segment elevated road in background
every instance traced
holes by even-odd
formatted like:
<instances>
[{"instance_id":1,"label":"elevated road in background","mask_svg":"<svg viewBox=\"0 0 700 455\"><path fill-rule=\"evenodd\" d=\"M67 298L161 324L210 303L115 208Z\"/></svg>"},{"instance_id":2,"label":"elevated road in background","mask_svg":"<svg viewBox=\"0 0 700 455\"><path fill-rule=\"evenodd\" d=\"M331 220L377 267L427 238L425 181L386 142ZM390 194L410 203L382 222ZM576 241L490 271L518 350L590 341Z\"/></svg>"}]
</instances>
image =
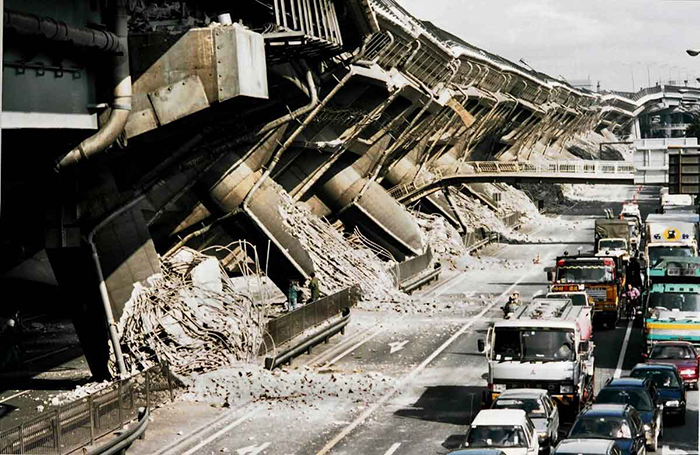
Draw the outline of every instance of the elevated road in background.
<instances>
[{"instance_id":1,"label":"elevated road in background","mask_svg":"<svg viewBox=\"0 0 700 455\"><path fill-rule=\"evenodd\" d=\"M547 182L551 183L592 184L634 184L634 167L631 163L623 161L552 161L541 163L519 161L503 162L493 161L477 162L463 162L458 168L437 168L430 176L422 178L410 183L398 185L390 190L390 194L400 202L405 204L414 202L445 187L469 183L487 182L492 183L534 183Z\"/></svg>"}]
</instances>

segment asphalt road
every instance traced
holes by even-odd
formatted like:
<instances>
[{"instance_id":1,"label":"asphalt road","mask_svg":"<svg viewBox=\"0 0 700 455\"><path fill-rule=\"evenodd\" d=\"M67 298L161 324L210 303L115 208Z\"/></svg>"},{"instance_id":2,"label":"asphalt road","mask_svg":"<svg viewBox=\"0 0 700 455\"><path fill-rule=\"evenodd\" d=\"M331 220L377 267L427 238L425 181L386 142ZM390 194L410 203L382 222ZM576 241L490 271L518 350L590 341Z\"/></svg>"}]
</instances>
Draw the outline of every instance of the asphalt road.
<instances>
[{"instance_id":1,"label":"asphalt road","mask_svg":"<svg viewBox=\"0 0 700 455\"><path fill-rule=\"evenodd\" d=\"M605 202L582 202L563 218L570 223L567 229L560 224L532 226L538 240L506 245L492 245L479 253L483 259L505 265L499 268L444 273L437 284L421 292L426 300L455 301L466 295L483 297L480 304L446 313L403 315L356 311L345 336L334 337L331 343L296 361L297 366L307 366L341 375L356 372L377 372L395 379L395 387L370 402L356 403L331 401L327 403L315 402L303 407L291 407L276 403L254 403L244 408L221 412L207 423L204 416L195 436L187 438L190 430L176 436L166 428L151 431L150 442L135 444L129 453L188 454L224 453L285 455L290 454L443 454L458 446L464 436L466 426L479 410L481 394L485 386L486 360L477 351L477 341L490 323L501 317L500 307L512 289L519 289L526 300L547 286L543 267L550 265L553 258L563 251L592 250L593 216L601 216L603 206L619 210L621 200L632 197L637 188L600 187L598 199ZM625 375L640 359L641 331L632 329L623 321L614 329L598 330L594 333L596 364L596 390L614 374ZM687 421L683 426L666 425L658 452L665 454L698 453L698 391L688 393ZM655 210L657 192L645 188L638 196L644 213ZM541 264L533 264L533 259L539 255ZM187 413L185 405L178 412Z\"/></svg>"}]
</instances>

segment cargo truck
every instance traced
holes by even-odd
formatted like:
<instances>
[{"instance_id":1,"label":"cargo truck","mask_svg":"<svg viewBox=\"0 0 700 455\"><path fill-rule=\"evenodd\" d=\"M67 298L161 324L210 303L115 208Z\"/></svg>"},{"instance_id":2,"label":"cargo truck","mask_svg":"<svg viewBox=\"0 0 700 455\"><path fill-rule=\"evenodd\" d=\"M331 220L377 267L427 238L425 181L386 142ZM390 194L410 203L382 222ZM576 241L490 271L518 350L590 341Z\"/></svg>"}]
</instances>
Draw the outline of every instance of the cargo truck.
<instances>
[{"instance_id":1,"label":"cargo truck","mask_svg":"<svg viewBox=\"0 0 700 455\"><path fill-rule=\"evenodd\" d=\"M625 285L625 263L620 256L592 255L583 254L574 256L561 256L556 258L556 265L553 270L549 270L550 274L549 278L553 285L570 284L583 285L588 296L592 297L595 305L594 314L594 322L598 325L607 325L613 329L622 314L621 295Z\"/></svg>"},{"instance_id":2,"label":"cargo truck","mask_svg":"<svg viewBox=\"0 0 700 455\"><path fill-rule=\"evenodd\" d=\"M693 196L689 194L663 194L661 197L661 210L664 214L668 213L687 214L697 213L697 209L695 205Z\"/></svg>"},{"instance_id":3,"label":"cargo truck","mask_svg":"<svg viewBox=\"0 0 700 455\"><path fill-rule=\"evenodd\" d=\"M645 244L645 255L647 263L647 277L649 274L649 270L654 267L661 257L667 256L688 257L698 256L697 243L699 215L695 214L685 214L665 213L663 214L649 214L646 219L645 228L646 233Z\"/></svg>"},{"instance_id":4,"label":"cargo truck","mask_svg":"<svg viewBox=\"0 0 700 455\"><path fill-rule=\"evenodd\" d=\"M569 409L577 410L592 398L594 379L594 361L590 322L587 307L574 305L570 299L537 298L519 308L510 319L498 321L488 329L486 339L477 340L479 351L485 354L488 362L488 383L492 401L504 390L518 388L535 388L547 390L551 396Z\"/></svg>"},{"instance_id":5,"label":"cargo truck","mask_svg":"<svg viewBox=\"0 0 700 455\"><path fill-rule=\"evenodd\" d=\"M662 257L649 272L651 286L646 296L644 314L644 346L643 353L649 354L653 346L660 341L688 341L693 343L696 347L700 346L700 258L672 257Z\"/></svg>"},{"instance_id":6,"label":"cargo truck","mask_svg":"<svg viewBox=\"0 0 700 455\"><path fill-rule=\"evenodd\" d=\"M612 254L618 256L622 256L623 260L629 261L631 250L631 230L630 223L624 219L595 219L595 241L594 252L599 253Z\"/></svg>"}]
</instances>

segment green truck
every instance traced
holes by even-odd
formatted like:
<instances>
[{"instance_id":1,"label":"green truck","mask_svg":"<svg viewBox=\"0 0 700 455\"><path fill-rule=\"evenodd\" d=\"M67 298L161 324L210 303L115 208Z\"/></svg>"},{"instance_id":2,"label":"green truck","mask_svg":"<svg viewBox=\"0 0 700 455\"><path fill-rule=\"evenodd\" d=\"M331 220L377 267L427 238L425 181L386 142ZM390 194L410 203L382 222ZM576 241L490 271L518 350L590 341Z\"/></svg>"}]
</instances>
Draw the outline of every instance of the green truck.
<instances>
[{"instance_id":1,"label":"green truck","mask_svg":"<svg viewBox=\"0 0 700 455\"><path fill-rule=\"evenodd\" d=\"M700 347L700 257L661 257L649 271L650 287L645 297L644 324L644 353L648 354L654 345L660 341L688 341Z\"/></svg>"}]
</instances>

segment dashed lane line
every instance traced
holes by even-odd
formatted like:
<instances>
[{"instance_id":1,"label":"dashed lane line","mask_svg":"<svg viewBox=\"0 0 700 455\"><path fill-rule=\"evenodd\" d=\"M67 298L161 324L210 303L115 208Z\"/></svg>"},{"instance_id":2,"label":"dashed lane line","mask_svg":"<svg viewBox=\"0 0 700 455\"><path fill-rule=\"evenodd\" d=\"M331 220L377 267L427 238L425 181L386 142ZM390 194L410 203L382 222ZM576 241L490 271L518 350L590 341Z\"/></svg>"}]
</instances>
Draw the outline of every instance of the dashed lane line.
<instances>
[{"instance_id":1,"label":"dashed lane line","mask_svg":"<svg viewBox=\"0 0 700 455\"><path fill-rule=\"evenodd\" d=\"M30 392L30 390L25 390L14 394L8 397L4 398L0 400L0 403L3 403L18 397L26 394Z\"/></svg>"},{"instance_id":2,"label":"dashed lane line","mask_svg":"<svg viewBox=\"0 0 700 455\"><path fill-rule=\"evenodd\" d=\"M384 455L392 455L397 451L401 444L402 443L394 443L385 453Z\"/></svg>"},{"instance_id":3,"label":"dashed lane line","mask_svg":"<svg viewBox=\"0 0 700 455\"><path fill-rule=\"evenodd\" d=\"M618 360L617 364L616 369L613 376L614 378L618 378L621 376L622 368L626 353L630 337L633 324L633 319L630 319L628 323L620 354Z\"/></svg>"}]
</instances>

